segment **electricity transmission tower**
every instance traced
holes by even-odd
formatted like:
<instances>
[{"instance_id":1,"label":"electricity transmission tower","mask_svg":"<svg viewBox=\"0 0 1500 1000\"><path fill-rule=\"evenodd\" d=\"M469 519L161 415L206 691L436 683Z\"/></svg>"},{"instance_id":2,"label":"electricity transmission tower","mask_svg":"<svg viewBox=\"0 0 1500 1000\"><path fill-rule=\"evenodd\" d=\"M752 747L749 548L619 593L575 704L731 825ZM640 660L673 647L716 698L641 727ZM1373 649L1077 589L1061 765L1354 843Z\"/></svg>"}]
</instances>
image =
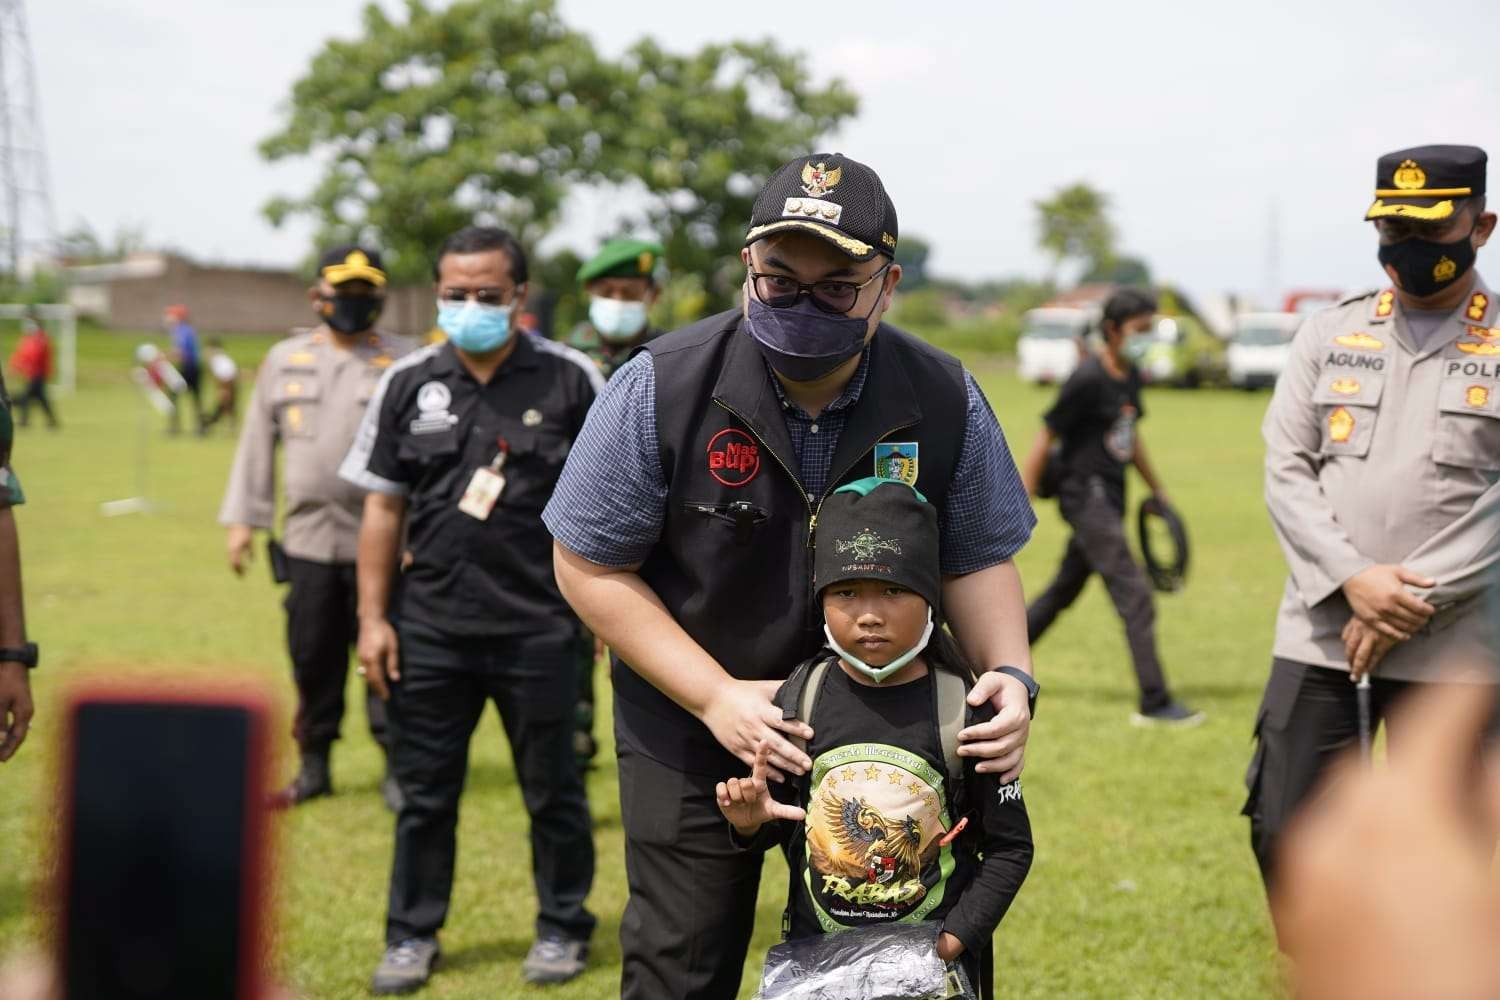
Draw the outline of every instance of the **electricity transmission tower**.
<instances>
[{"instance_id":1,"label":"electricity transmission tower","mask_svg":"<svg viewBox=\"0 0 1500 1000\"><path fill-rule=\"evenodd\" d=\"M55 232L36 76L26 24L24 0L0 0L0 200L0 272L15 275L28 251L49 249Z\"/></svg>"}]
</instances>

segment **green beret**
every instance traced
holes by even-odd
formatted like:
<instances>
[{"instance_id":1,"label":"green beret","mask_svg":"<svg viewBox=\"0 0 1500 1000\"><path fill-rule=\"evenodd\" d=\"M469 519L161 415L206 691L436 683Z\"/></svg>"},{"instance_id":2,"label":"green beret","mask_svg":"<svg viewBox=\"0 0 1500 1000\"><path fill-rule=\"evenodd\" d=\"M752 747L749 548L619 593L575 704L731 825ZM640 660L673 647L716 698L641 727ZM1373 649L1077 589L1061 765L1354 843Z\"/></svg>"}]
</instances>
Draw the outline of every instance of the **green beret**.
<instances>
[{"instance_id":1,"label":"green beret","mask_svg":"<svg viewBox=\"0 0 1500 1000\"><path fill-rule=\"evenodd\" d=\"M643 278L652 279L657 261L664 253L663 246L654 242L635 239L609 240L594 257L582 265L577 274L578 281L585 284L595 279L608 277Z\"/></svg>"}]
</instances>

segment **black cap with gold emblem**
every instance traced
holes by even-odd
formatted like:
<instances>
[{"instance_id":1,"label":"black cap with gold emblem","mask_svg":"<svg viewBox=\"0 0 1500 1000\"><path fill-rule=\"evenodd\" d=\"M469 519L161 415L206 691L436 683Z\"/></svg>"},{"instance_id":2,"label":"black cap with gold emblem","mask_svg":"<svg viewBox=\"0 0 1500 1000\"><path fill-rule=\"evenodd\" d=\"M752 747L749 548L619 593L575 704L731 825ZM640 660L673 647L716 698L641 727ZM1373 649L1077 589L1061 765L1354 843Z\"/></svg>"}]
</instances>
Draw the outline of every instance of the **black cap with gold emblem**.
<instances>
[{"instance_id":1,"label":"black cap with gold emblem","mask_svg":"<svg viewBox=\"0 0 1500 1000\"><path fill-rule=\"evenodd\" d=\"M867 166L837 153L821 153L795 159L777 169L756 199L744 245L748 246L773 233L803 230L823 238L857 261L869 260L878 254L894 257L898 233L896 210L876 172Z\"/></svg>"},{"instance_id":2,"label":"black cap with gold emblem","mask_svg":"<svg viewBox=\"0 0 1500 1000\"><path fill-rule=\"evenodd\" d=\"M1366 220L1388 217L1401 217L1424 221L1440 221L1453 215L1456 201L1485 194L1487 154L1478 147L1462 145L1430 145L1396 151L1380 157L1377 167L1375 200L1365 215Z\"/></svg>"},{"instance_id":3,"label":"black cap with gold emblem","mask_svg":"<svg viewBox=\"0 0 1500 1000\"><path fill-rule=\"evenodd\" d=\"M367 250L356 245L341 245L326 250L319 258L319 274L331 284L338 285L351 280L364 280L380 288L386 284L387 278L379 251Z\"/></svg>"}]
</instances>

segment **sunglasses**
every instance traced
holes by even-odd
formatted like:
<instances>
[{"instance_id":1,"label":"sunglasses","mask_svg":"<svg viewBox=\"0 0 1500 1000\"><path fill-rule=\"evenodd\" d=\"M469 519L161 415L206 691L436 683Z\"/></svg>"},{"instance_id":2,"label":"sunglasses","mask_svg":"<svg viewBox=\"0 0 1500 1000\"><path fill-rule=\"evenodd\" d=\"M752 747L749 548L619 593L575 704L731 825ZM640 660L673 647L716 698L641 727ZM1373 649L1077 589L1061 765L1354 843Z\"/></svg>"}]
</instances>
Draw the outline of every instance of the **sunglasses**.
<instances>
[{"instance_id":1,"label":"sunglasses","mask_svg":"<svg viewBox=\"0 0 1500 1000\"><path fill-rule=\"evenodd\" d=\"M808 296L815 308L829 314L845 314L854 306L862 290L885 274L891 265L887 264L864 281L859 283L835 280L823 280L805 283L783 274L750 271L751 285L758 300L771 308L782 309L793 307L804 295Z\"/></svg>"}]
</instances>

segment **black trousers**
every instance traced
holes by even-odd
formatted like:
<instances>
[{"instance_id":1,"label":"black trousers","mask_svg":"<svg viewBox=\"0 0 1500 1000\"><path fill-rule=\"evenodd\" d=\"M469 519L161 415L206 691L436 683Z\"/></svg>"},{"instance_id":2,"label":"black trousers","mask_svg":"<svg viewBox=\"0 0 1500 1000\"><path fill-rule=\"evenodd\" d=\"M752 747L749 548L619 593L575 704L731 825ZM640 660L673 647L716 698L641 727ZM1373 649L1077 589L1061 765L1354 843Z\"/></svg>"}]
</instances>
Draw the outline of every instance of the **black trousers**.
<instances>
[{"instance_id":1,"label":"black trousers","mask_svg":"<svg viewBox=\"0 0 1500 1000\"><path fill-rule=\"evenodd\" d=\"M1326 772L1341 754L1358 744L1357 692L1346 671L1309 665L1279 658L1274 660L1255 726L1256 747L1246 775L1248 798L1241 813L1250 819L1250 840L1268 893L1274 884L1276 856L1286 825L1317 792ZM1371 720L1373 729L1386 719L1392 708L1421 684L1371 677ZM1388 731L1388 746L1397 753L1403 734L1400 727ZM1500 713L1489 722L1488 739L1493 742L1500 727ZM1475 697L1493 698L1493 688L1475 685Z\"/></svg>"},{"instance_id":2,"label":"black trousers","mask_svg":"<svg viewBox=\"0 0 1500 1000\"><path fill-rule=\"evenodd\" d=\"M458 809L467 769L470 739L488 700L495 702L511 748L524 804L529 816L532 871L538 901L537 934L588 940L596 920L583 906L596 868L591 820L582 778L573 755L573 715L576 687L575 634L509 638L466 638L446 636L410 623L399 624L402 678L393 684L389 705L392 736L391 763L406 800L397 820L386 929L387 942L435 935L446 921L455 866Z\"/></svg>"},{"instance_id":3,"label":"black trousers","mask_svg":"<svg viewBox=\"0 0 1500 1000\"><path fill-rule=\"evenodd\" d=\"M597 667L595 653L595 636L588 628L580 627L576 650L577 688L577 700L575 710L575 755L580 766L588 766L597 752L597 743L594 737L595 705L595 675Z\"/></svg>"},{"instance_id":4,"label":"black trousers","mask_svg":"<svg viewBox=\"0 0 1500 1000\"><path fill-rule=\"evenodd\" d=\"M1062 612L1076 601L1092 573L1099 574L1124 627L1138 683L1142 711L1149 711L1168 704L1170 696L1158 655L1154 631L1155 614L1151 586L1140 566L1135 562L1126 539L1121 508L1112 501L1100 480L1065 483L1059 494L1060 512L1073 531L1056 575L1044 592L1026 609L1029 640L1034 645Z\"/></svg>"},{"instance_id":5,"label":"black trousers","mask_svg":"<svg viewBox=\"0 0 1500 1000\"><path fill-rule=\"evenodd\" d=\"M184 391L173 395L174 406L169 418L169 430L175 434L180 428L180 412L190 396L195 430L201 434L205 429L201 400L201 369L197 367L184 367L181 371L186 387Z\"/></svg>"},{"instance_id":6,"label":"black trousers","mask_svg":"<svg viewBox=\"0 0 1500 1000\"><path fill-rule=\"evenodd\" d=\"M617 756L623 827L626 835L625 860L629 894L621 924L622 1000L727 1000L736 997L753 928L763 853L735 849L714 797L715 778L686 773L626 749Z\"/></svg>"},{"instance_id":7,"label":"black trousers","mask_svg":"<svg viewBox=\"0 0 1500 1000\"><path fill-rule=\"evenodd\" d=\"M354 563L324 563L288 556L289 590L284 602L287 617L287 639L298 696L298 703L292 733L302 751L324 752L340 736L351 651L358 639L356 574ZM387 743L386 704L366 689L366 713L372 737L384 747Z\"/></svg>"},{"instance_id":8,"label":"black trousers","mask_svg":"<svg viewBox=\"0 0 1500 1000\"><path fill-rule=\"evenodd\" d=\"M58 422L47 395L47 386L45 376L27 379L25 388L17 401L19 412L19 425L23 427L28 425L31 406L33 402L39 404L50 427L56 427Z\"/></svg>"}]
</instances>

